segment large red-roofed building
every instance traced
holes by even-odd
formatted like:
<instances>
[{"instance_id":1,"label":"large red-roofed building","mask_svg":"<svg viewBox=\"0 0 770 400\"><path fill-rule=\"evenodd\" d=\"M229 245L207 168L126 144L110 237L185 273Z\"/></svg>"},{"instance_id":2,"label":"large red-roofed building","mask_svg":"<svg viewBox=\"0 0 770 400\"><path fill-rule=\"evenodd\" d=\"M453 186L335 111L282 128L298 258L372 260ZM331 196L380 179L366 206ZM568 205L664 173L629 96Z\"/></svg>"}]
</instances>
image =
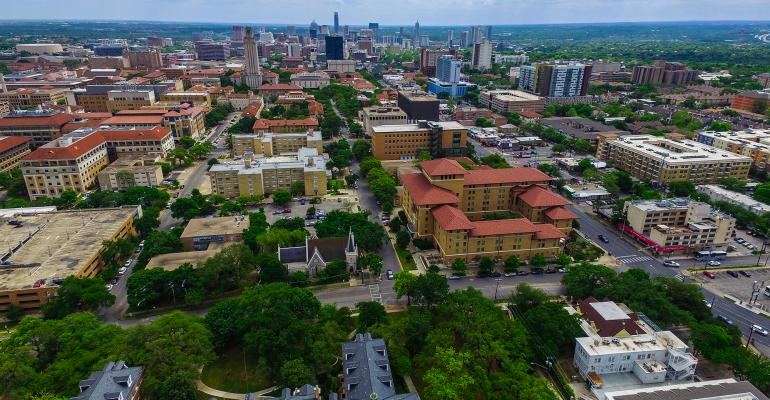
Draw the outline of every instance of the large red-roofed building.
<instances>
[{"instance_id":1,"label":"large red-roofed building","mask_svg":"<svg viewBox=\"0 0 770 400\"><path fill-rule=\"evenodd\" d=\"M473 262L484 256L503 259L515 255L522 259L528 259L539 253L547 257L554 257L560 253L576 215L566 208L570 201L548 189L551 177L534 168L476 169L467 170L455 160L444 158L421 162L420 172L400 174L402 185L398 192L401 204L407 216L410 231L418 237L431 237L447 263L458 258Z\"/></svg>"},{"instance_id":2,"label":"large red-roofed building","mask_svg":"<svg viewBox=\"0 0 770 400\"><path fill-rule=\"evenodd\" d=\"M73 132L34 150L22 159L21 166L29 196L33 200L38 198L59 197L64 190L73 190L83 192L96 183L97 173L121 155L157 155L164 157L175 147L170 128L164 127L155 127L151 129L111 129L103 130L85 129Z\"/></svg>"}]
</instances>

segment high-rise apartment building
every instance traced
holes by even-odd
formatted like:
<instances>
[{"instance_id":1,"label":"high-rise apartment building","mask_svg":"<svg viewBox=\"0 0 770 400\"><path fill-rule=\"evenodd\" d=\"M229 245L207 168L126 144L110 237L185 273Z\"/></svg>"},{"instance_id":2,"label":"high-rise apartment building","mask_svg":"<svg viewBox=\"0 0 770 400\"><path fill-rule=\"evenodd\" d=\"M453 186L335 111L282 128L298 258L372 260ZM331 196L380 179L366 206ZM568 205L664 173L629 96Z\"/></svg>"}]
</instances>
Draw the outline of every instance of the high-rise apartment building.
<instances>
[{"instance_id":1,"label":"high-rise apartment building","mask_svg":"<svg viewBox=\"0 0 770 400\"><path fill-rule=\"evenodd\" d=\"M245 61L245 70L241 75L241 79L243 83L250 88L255 89L259 88L262 84L263 77L260 69L259 60L259 55L256 42L251 27L247 27L245 30L245 35L243 40Z\"/></svg>"},{"instance_id":2,"label":"high-rise apartment building","mask_svg":"<svg viewBox=\"0 0 770 400\"><path fill-rule=\"evenodd\" d=\"M583 96L587 95L591 71L591 66L582 64L537 64L533 66L521 66L519 72L519 89L531 93L546 97L570 97Z\"/></svg>"},{"instance_id":3,"label":"high-rise apartment building","mask_svg":"<svg viewBox=\"0 0 770 400\"><path fill-rule=\"evenodd\" d=\"M195 48L198 59L206 61L224 61L230 57L230 47L229 43L208 41L199 41L195 43Z\"/></svg>"},{"instance_id":4,"label":"high-rise apartment building","mask_svg":"<svg viewBox=\"0 0 770 400\"><path fill-rule=\"evenodd\" d=\"M326 60L344 60L344 38L341 36L325 36L326 56Z\"/></svg>"},{"instance_id":5,"label":"high-rise apartment building","mask_svg":"<svg viewBox=\"0 0 770 400\"><path fill-rule=\"evenodd\" d=\"M677 62L669 62L662 60L658 60L651 66L635 66L633 70L631 81L635 84L676 85L683 85L695 80L698 76L698 71L688 69L684 64Z\"/></svg>"},{"instance_id":6,"label":"high-rise apartment building","mask_svg":"<svg viewBox=\"0 0 770 400\"><path fill-rule=\"evenodd\" d=\"M451 55L453 56L457 53L453 50L421 48L420 53L420 58L419 63L420 71L427 76L431 77L435 75L436 69L436 63L438 58L445 55Z\"/></svg>"},{"instance_id":7,"label":"high-rise apartment building","mask_svg":"<svg viewBox=\"0 0 770 400\"><path fill-rule=\"evenodd\" d=\"M428 91L435 94L448 93L449 97L453 98L463 96L467 91L467 84L460 82L462 63L451 55L444 55L437 58L436 77L429 80L428 85Z\"/></svg>"},{"instance_id":8,"label":"high-rise apartment building","mask_svg":"<svg viewBox=\"0 0 770 400\"><path fill-rule=\"evenodd\" d=\"M334 14L334 22L333 31L336 35L337 34L340 32L339 29L340 28L339 23L339 16L338 12L335 11Z\"/></svg>"},{"instance_id":9,"label":"high-rise apartment building","mask_svg":"<svg viewBox=\"0 0 770 400\"><path fill-rule=\"evenodd\" d=\"M232 29L232 35L231 40L235 42L243 42L245 37L245 33L244 28L243 26L233 26Z\"/></svg>"},{"instance_id":10,"label":"high-rise apartment building","mask_svg":"<svg viewBox=\"0 0 770 400\"><path fill-rule=\"evenodd\" d=\"M488 40L484 39L479 42L474 43L473 47L472 68L479 70L486 70L492 68L492 45Z\"/></svg>"}]
</instances>

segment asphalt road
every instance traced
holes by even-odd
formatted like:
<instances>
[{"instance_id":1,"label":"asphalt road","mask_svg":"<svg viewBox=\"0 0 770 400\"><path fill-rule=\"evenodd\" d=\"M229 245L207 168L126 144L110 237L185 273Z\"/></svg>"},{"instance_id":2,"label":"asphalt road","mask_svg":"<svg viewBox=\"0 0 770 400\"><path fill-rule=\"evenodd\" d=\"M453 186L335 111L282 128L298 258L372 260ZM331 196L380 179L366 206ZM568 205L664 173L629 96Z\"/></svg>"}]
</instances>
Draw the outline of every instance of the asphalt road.
<instances>
[{"instance_id":1,"label":"asphalt road","mask_svg":"<svg viewBox=\"0 0 770 400\"><path fill-rule=\"evenodd\" d=\"M682 277L679 270L699 266L705 266L702 262L691 260L676 260L682 265L678 268L665 267L660 259L655 259L621 236L617 230L609 228L597 220L588 215L579 208L574 206L568 207L578 215L581 231L603 248L617 257L625 268L637 268L644 269L653 276ZM751 326L755 324L766 328L770 327L770 320L747 309L722 298L701 284L701 290L706 300L710 302L716 298L711 312L716 316L724 316L733 321L747 339L751 330ZM753 334L752 340L756 348L766 355L770 357L770 337ZM746 256L742 257L730 257L720 262L725 266L736 265L750 265L756 263L757 256ZM609 239L608 243L597 240L599 233L604 235Z\"/></svg>"}]
</instances>

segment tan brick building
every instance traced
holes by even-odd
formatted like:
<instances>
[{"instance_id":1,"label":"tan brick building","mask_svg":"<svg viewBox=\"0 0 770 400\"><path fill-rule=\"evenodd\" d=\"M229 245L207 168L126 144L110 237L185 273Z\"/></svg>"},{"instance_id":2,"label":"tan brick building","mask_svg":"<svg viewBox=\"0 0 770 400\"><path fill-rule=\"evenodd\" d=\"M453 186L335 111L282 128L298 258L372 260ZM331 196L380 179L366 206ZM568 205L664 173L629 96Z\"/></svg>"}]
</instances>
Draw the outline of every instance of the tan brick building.
<instances>
[{"instance_id":1,"label":"tan brick building","mask_svg":"<svg viewBox=\"0 0 770 400\"><path fill-rule=\"evenodd\" d=\"M0 135L5 136L30 138L32 146L41 146L61 136L64 125L76 118L70 114L50 112L20 112L18 113L12 113L0 119Z\"/></svg>"},{"instance_id":2,"label":"tan brick building","mask_svg":"<svg viewBox=\"0 0 770 400\"><path fill-rule=\"evenodd\" d=\"M313 117L308 117L308 118L297 120L280 120L258 119L255 122L252 127L254 133L257 134L274 133L297 132L306 132L310 130L317 130L319 126L319 123L317 119Z\"/></svg>"},{"instance_id":3,"label":"tan brick building","mask_svg":"<svg viewBox=\"0 0 770 400\"><path fill-rule=\"evenodd\" d=\"M30 139L21 137L10 137L0 136L0 172L6 172L19 166L22 158L30 153Z\"/></svg>"},{"instance_id":4,"label":"tan brick building","mask_svg":"<svg viewBox=\"0 0 770 400\"><path fill-rule=\"evenodd\" d=\"M240 163L222 163L213 165L208 172L211 181L212 193L219 194L229 198L244 196L264 195L272 193L279 188L289 190L293 182L304 182L305 196L324 196L327 192L327 180L329 173L326 169L328 154L319 155L316 149L303 148L294 156L283 156L253 159L247 157Z\"/></svg>"},{"instance_id":5,"label":"tan brick building","mask_svg":"<svg viewBox=\"0 0 770 400\"><path fill-rule=\"evenodd\" d=\"M11 110L16 109L24 109L38 106L50 103L55 104L62 104L66 102L66 89L26 89L22 88L20 89L12 90L4 93L0 91L0 102L7 102Z\"/></svg>"},{"instance_id":6,"label":"tan brick building","mask_svg":"<svg viewBox=\"0 0 770 400\"><path fill-rule=\"evenodd\" d=\"M718 182L722 178L746 179L752 163L752 158L689 140L677 140L647 135L618 136L614 134L598 134L597 139L597 157L617 168L625 170L640 180L647 180L659 184L666 184L673 181L689 181L699 185Z\"/></svg>"},{"instance_id":7,"label":"tan brick building","mask_svg":"<svg viewBox=\"0 0 770 400\"><path fill-rule=\"evenodd\" d=\"M97 179L99 184L100 190L124 190L131 187L137 186L154 187L160 185L163 180L163 173L160 165L156 165L156 161L159 161L159 157L133 156L127 156L119 158L97 174Z\"/></svg>"},{"instance_id":8,"label":"tan brick building","mask_svg":"<svg viewBox=\"0 0 770 400\"><path fill-rule=\"evenodd\" d=\"M433 157L456 156L464 156L467 152L467 128L455 121L441 122L420 121L416 124L388 125L372 126L372 152L374 157L381 160L412 160L422 151L428 151Z\"/></svg>"},{"instance_id":9,"label":"tan brick building","mask_svg":"<svg viewBox=\"0 0 770 400\"><path fill-rule=\"evenodd\" d=\"M284 133L252 134L238 134L232 135L233 151L233 155L238 156L242 156L248 152L266 157L296 153L302 148L306 147L316 149L319 154L323 153L323 141L320 132L311 132L305 133Z\"/></svg>"},{"instance_id":10,"label":"tan brick building","mask_svg":"<svg viewBox=\"0 0 770 400\"><path fill-rule=\"evenodd\" d=\"M475 262L483 256L502 259L515 255L524 260L538 253L551 257L558 255L563 248L563 240L570 231L575 215L563 207L570 202L545 189L552 178L533 168L482 169L466 170L456 161L449 159L437 159L420 163L420 172L401 174L400 179L403 184L399 189L399 199L410 223L410 228L417 237L428 237L432 239L448 264L457 258ZM484 221L484 216L497 212L516 212L525 216L518 218Z\"/></svg>"}]
</instances>

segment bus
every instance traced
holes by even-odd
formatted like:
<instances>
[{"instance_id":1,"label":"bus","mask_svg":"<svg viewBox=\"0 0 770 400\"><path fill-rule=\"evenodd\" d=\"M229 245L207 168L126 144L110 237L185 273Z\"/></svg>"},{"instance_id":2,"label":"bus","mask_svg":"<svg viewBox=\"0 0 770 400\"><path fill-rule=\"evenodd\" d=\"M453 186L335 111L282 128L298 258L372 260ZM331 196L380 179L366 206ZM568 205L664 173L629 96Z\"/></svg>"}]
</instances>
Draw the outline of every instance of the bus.
<instances>
[{"instance_id":1,"label":"bus","mask_svg":"<svg viewBox=\"0 0 770 400\"><path fill-rule=\"evenodd\" d=\"M695 259L699 261L723 260L727 257L727 253L724 251L699 251L695 253Z\"/></svg>"}]
</instances>

